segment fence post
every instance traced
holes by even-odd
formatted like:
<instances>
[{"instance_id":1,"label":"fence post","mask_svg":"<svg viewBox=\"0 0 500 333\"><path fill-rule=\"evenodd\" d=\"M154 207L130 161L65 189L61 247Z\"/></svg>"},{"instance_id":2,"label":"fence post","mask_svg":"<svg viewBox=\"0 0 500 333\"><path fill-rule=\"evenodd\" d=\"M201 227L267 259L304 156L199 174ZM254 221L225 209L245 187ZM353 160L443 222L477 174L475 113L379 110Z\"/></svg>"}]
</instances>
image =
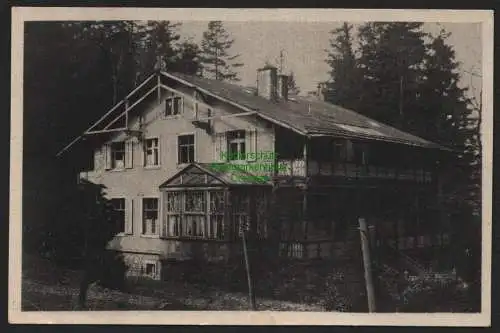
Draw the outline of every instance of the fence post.
<instances>
[{"instance_id":1,"label":"fence post","mask_svg":"<svg viewBox=\"0 0 500 333\"><path fill-rule=\"evenodd\" d=\"M367 294L368 306L369 312L375 312L376 308L374 288L372 276L372 271L370 253L370 248L368 236L368 230L365 218L358 218L362 249L365 279Z\"/></svg>"}]
</instances>

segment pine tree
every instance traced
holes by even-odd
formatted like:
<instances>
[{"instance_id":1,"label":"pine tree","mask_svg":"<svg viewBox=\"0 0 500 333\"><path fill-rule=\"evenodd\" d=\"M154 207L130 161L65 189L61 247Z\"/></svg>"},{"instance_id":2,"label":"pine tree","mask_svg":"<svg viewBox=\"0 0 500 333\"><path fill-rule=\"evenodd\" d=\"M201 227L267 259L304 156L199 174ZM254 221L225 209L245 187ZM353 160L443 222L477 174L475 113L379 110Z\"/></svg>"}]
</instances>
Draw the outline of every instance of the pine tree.
<instances>
[{"instance_id":1,"label":"pine tree","mask_svg":"<svg viewBox=\"0 0 500 333\"><path fill-rule=\"evenodd\" d=\"M201 50L197 44L189 40L185 40L178 46L177 51L177 57L172 65L173 71L191 75L200 75L201 66L200 62Z\"/></svg>"},{"instance_id":2,"label":"pine tree","mask_svg":"<svg viewBox=\"0 0 500 333\"><path fill-rule=\"evenodd\" d=\"M180 36L178 30L180 23L173 23L170 21L149 21L146 25L142 26L139 31L142 48L141 63L141 81L150 75L155 70L171 70L171 69L176 61L178 54L175 44L180 40Z\"/></svg>"},{"instance_id":3,"label":"pine tree","mask_svg":"<svg viewBox=\"0 0 500 333\"><path fill-rule=\"evenodd\" d=\"M332 38L330 41L331 50L327 50L328 56L326 62L331 66L330 77L330 81L327 83L325 100L334 104L355 110L358 108L360 91L361 77L354 51L351 32L353 27L345 21L341 27L331 31Z\"/></svg>"},{"instance_id":4,"label":"pine tree","mask_svg":"<svg viewBox=\"0 0 500 333\"><path fill-rule=\"evenodd\" d=\"M418 95L419 83L421 76L421 67L426 51L425 40L426 34L422 29L422 23L415 22L405 23L400 22L390 23L380 23L363 24L359 29L360 49L359 65L363 80L361 87L360 99L358 111L374 118L418 135L418 127L415 123L419 112L416 100Z\"/></svg>"},{"instance_id":5,"label":"pine tree","mask_svg":"<svg viewBox=\"0 0 500 333\"><path fill-rule=\"evenodd\" d=\"M137 24L132 21L98 21L96 22L83 22L71 23L68 26L76 29L73 39L86 44L93 44L99 49L102 56L108 67L105 72L111 80L113 92L112 93L112 104L116 103L128 93L134 86L138 68L136 56L138 44L136 37Z\"/></svg>"},{"instance_id":6,"label":"pine tree","mask_svg":"<svg viewBox=\"0 0 500 333\"><path fill-rule=\"evenodd\" d=\"M455 58L455 50L445 42L449 35L446 31L442 31L429 45L430 49L425 62L425 78L422 91L420 107L426 121L422 123L427 137L433 140L451 148L458 152L456 156L454 174L453 180L455 191L448 196L449 202L459 202L473 205L471 194L471 176L477 153L477 128L472 115L473 109L470 98L466 96L466 89L458 86L460 78L458 62Z\"/></svg>"},{"instance_id":7,"label":"pine tree","mask_svg":"<svg viewBox=\"0 0 500 333\"><path fill-rule=\"evenodd\" d=\"M237 73L233 70L244 65L241 63L235 62L240 55L236 55L230 56L228 52L234 43L234 39L231 39L229 34L225 29L221 21L210 21L208 24L208 28L203 34L203 39L201 43L202 57L201 59L203 71L203 76L217 80L223 80L238 81Z\"/></svg>"}]
</instances>

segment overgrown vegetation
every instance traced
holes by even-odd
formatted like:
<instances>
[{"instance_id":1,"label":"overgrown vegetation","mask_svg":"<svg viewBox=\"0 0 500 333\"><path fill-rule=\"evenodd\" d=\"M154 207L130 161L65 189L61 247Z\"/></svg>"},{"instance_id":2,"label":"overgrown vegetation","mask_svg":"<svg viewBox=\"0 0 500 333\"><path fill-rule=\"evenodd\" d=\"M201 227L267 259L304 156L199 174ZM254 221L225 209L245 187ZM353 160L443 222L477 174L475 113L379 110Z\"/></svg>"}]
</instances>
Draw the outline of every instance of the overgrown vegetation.
<instances>
[{"instance_id":1,"label":"overgrown vegetation","mask_svg":"<svg viewBox=\"0 0 500 333\"><path fill-rule=\"evenodd\" d=\"M80 283L80 289L79 304L82 308L86 306L86 297L88 288L91 283L97 282L104 287L123 290L125 286L125 273L127 268L123 261L122 256L118 253L107 250L107 244L119 231L119 226L115 211L110 202L105 198L104 188L100 185L83 182L76 191L70 191L61 202L61 207L54 215L47 227L47 236L43 248L44 256L60 267L79 270L83 272Z\"/></svg>"},{"instance_id":2,"label":"overgrown vegetation","mask_svg":"<svg viewBox=\"0 0 500 333\"><path fill-rule=\"evenodd\" d=\"M423 31L423 23L413 22L372 22L359 25L357 29L346 22L340 28L333 30L327 61L331 68L330 79L327 83L327 100L331 102L354 110L367 116L448 147L454 152L448 157L442 158L435 167L442 170L444 209L441 220L449 219L454 231L453 243L456 245L454 263L460 275L466 276L469 282L480 280L481 246L481 220L479 215L481 200L481 144L479 135L482 106L469 94L475 87L463 88L459 85L462 78L460 64L455 58L455 51L448 41L449 33L443 30L435 36Z\"/></svg>"}]
</instances>

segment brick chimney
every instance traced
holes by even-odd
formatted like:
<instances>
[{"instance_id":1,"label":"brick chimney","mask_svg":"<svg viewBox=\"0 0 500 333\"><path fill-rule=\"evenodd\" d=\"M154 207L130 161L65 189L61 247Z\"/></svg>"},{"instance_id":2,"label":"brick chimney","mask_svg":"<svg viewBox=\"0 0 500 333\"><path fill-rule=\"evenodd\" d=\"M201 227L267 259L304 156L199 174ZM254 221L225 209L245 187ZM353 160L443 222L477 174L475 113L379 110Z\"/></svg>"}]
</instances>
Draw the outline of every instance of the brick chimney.
<instances>
[{"instance_id":1,"label":"brick chimney","mask_svg":"<svg viewBox=\"0 0 500 333\"><path fill-rule=\"evenodd\" d=\"M283 74L279 74L278 77L277 84L278 82L277 89L277 94L279 99L286 100L288 99L288 76Z\"/></svg>"},{"instance_id":2,"label":"brick chimney","mask_svg":"<svg viewBox=\"0 0 500 333\"><path fill-rule=\"evenodd\" d=\"M267 66L257 70L257 95L266 98L270 100L277 100L277 68L269 65L265 65Z\"/></svg>"}]
</instances>

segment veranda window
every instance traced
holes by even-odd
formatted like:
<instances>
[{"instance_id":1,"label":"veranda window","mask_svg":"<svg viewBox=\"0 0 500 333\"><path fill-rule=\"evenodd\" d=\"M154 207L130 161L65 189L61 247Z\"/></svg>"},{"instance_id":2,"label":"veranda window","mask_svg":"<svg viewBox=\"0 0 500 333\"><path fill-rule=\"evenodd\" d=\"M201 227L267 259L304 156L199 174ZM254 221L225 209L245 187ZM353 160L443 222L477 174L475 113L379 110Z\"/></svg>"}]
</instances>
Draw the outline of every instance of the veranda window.
<instances>
[{"instance_id":1,"label":"veranda window","mask_svg":"<svg viewBox=\"0 0 500 333\"><path fill-rule=\"evenodd\" d=\"M204 191L186 191L185 194L185 204L184 211L183 228L186 232L186 236L197 237L204 237L206 234L205 222L206 214L206 199Z\"/></svg>"},{"instance_id":2,"label":"veranda window","mask_svg":"<svg viewBox=\"0 0 500 333\"><path fill-rule=\"evenodd\" d=\"M167 199L166 226L165 224L166 230L165 235L173 237L178 237L182 235L182 226L181 222L182 210L182 192L169 192L167 195Z\"/></svg>"},{"instance_id":3,"label":"veranda window","mask_svg":"<svg viewBox=\"0 0 500 333\"><path fill-rule=\"evenodd\" d=\"M166 209L165 216L165 223L162 234L168 237L174 237L197 238L215 240L226 240L228 223L225 219L226 215L226 194L224 190L220 189L213 190L205 190L169 191L165 192L164 200ZM250 201L249 193L233 193L231 199L231 215L232 234L236 237L241 236L243 230L249 231L250 227L249 223ZM256 212L256 227L257 237L262 238L267 238L268 204L268 197L267 192L263 191L256 194L255 208Z\"/></svg>"},{"instance_id":4,"label":"veranda window","mask_svg":"<svg viewBox=\"0 0 500 333\"><path fill-rule=\"evenodd\" d=\"M224 240L224 225L225 199L223 190L212 190L210 191L170 191L166 193L166 221L163 234L169 237L178 237L199 238Z\"/></svg>"},{"instance_id":5,"label":"veranda window","mask_svg":"<svg viewBox=\"0 0 500 333\"><path fill-rule=\"evenodd\" d=\"M209 191L210 202L209 213L209 233L208 237L213 239L217 239L221 240L224 239L224 214L225 208L224 191Z\"/></svg>"}]
</instances>

